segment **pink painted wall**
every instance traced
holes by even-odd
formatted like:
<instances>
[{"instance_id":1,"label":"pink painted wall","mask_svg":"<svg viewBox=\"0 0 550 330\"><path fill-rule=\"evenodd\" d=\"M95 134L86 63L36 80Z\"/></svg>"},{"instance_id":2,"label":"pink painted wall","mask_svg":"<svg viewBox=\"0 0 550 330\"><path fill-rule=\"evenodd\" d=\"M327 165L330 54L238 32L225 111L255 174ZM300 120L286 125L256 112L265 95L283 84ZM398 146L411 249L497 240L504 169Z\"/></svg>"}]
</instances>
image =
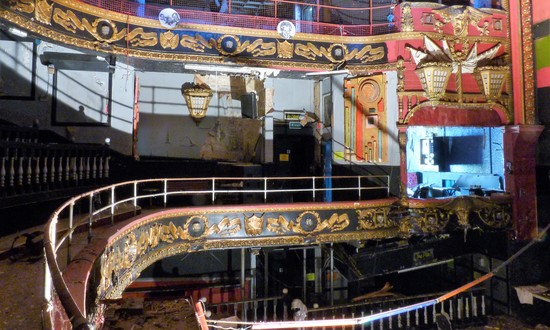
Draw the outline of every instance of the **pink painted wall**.
<instances>
[{"instance_id":1,"label":"pink painted wall","mask_svg":"<svg viewBox=\"0 0 550 330\"><path fill-rule=\"evenodd\" d=\"M550 19L550 7L548 4L548 0L532 0L533 23L534 24L536 24L546 20Z\"/></svg>"}]
</instances>

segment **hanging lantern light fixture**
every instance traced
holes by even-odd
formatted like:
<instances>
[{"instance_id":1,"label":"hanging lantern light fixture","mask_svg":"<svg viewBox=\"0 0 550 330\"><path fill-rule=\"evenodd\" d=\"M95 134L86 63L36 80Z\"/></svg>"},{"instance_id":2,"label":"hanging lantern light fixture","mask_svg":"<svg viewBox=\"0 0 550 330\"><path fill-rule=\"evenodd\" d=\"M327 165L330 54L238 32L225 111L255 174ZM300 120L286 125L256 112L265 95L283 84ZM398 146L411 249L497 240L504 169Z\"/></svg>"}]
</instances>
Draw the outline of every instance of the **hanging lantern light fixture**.
<instances>
[{"instance_id":1,"label":"hanging lantern light fixture","mask_svg":"<svg viewBox=\"0 0 550 330\"><path fill-rule=\"evenodd\" d=\"M446 88L452 71L452 67L450 63L440 62L432 62L419 65L416 71L426 95L429 100L438 100L444 96L446 92Z\"/></svg>"},{"instance_id":2,"label":"hanging lantern light fixture","mask_svg":"<svg viewBox=\"0 0 550 330\"><path fill-rule=\"evenodd\" d=\"M487 98L488 101L495 101L499 99L501 95L503 87L508 78L509 71L508 71L507 67L501 66L486 66L482 67L479 67L474 70L474 75L480 89Z\"/></svg>"},{"instance_id":3,"label":"hanging lantern light fixture","mask_svg":"<svg viewBox=\"0 0 550 330\"><path fill-rule=\"evenodd\" d=\"M206 116L207 109L213 95L213 93L209 86L205 84L184 83L181 88L181 92L184 98L189 111L190 115L195 122L198 123Z\"/></svg>"}]
</instances>

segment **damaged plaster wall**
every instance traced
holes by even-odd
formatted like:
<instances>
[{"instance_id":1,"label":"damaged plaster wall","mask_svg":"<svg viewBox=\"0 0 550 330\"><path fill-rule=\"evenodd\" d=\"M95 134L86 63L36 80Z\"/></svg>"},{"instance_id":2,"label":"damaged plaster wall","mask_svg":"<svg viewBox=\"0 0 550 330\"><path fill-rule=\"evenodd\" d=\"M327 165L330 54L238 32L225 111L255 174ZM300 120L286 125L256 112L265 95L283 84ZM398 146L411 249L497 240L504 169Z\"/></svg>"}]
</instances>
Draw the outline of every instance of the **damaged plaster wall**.
<instances>
[{"instance_id":1,"label":"damaged plaster wall","mask_svg":"<svg viewBox=\"0 0 550 330\"><path fill-rule=\"evenodd\" d=\"M256 150L261 137L261 129L262 121L254 119L240 119L224 117L219 117L214 126L209 132L205 141L201 148L200 158L207 160L229 160L239 162L253 162L256 155Z\"/></svg>"},{"instance_id":2,"label":"damaged plaster wall","mask_svg":"<svg viewBox=\"0 0 550 330\"><path fill-rule=\"evenodd\" d=\"M313 82L294 79L269 78L261 80L251 78L217 75L197 75L177 73L149 73L140 73L140 95L139 99L140 115L138 134L138 151L141 156L152 156L244 162L269 161L270 157L264 157L273 138L271 134L273 127L267 127L263 123L273 123L273 119L282 119L283 110L300 109L313 112ZM191 118L180 89L182 84L188 82L207 84L214 93L205 116L198 124ZM255 93L257 109L255 119L243 118L241 95Z\"/></svg>"}]
</instances>

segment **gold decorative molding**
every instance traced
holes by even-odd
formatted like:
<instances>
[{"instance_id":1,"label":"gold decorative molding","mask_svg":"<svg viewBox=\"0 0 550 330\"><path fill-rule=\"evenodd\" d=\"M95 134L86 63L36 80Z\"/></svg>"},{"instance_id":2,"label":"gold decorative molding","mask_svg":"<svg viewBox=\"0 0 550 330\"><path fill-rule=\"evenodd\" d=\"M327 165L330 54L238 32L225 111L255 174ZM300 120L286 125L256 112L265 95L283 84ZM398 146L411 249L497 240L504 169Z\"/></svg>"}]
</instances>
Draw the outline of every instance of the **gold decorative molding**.
<instances>
[{"instance_id":1,"label":"gold decorative molding","mask_svg":"<svg viewBox=\"0 0 550 330\"><path fill-rule=\"evenodd\" d=\"M397 79L397 92L402 92L406 89L404 87L405 71L404 60L401 56L397 61L396 63Z\"/></svg>"},{"instance_id":2,"label":"gold decorative molding","mask_svg":"<svg viewBox=\"0 0 550 330\"><path fill-rule=\"evenodd\" d=\"M370 230L388 228L394 227L396 226L395 222L388 218L389 208L376 208L372 209L366 209L356 210L358 217L358 230Z\"/></svg>"},{"instance_id":3,"label":"gold decorative molding","mask_svg":"<svg viewBox=\"0 0 550 330\"><path fill-rule=\"evenodd\" d=\"M411 228L412 232L411 234L433 234L444 231L443 230L449 222L450 214L449 212L440 208L433 208L427 207L425 208L411 209L411 213L409 217L409 228Z\"/></svg>"},{"instance_id":4,"label":"gold decorative molding","mask_svg":"<svg viewBox=\"0 0 550 330\"><path fill-rule=\"evenodd\" d=\"M520 47L523 51L522 57L523 69L523 77L524 87L523 99L525 106L525 123L531 125L536 124L535 93L534 61L533 56L533 46L532 17L531 0L521 0L519 5L521 18L521 30L522 38Z\"/></svg>"},{"instance_id":5,"label":"gold decorative molding","mask_svg":"<svg viewBox=\"0 0 550 330\"><path fill-rule=\"evenodd\" d=\"M289 42L286 40L284 41L277 41L278 52L277 53L279 58L283 58L288 59L292 58L294 51L294 44Z\"/></svg>"},{"instance_id":6,"label":"gold decorative molding","mask_svg":"<svg viewBox=\"0 0 550 330\"><path fill-rule=\"evenodd\" d=\"M437 32L442 33L442 27L450 22L453 27L453 33L455 37L463 37L468 35L468 26L474 26L480 33L480 35L484 36L488 35L489 22L485 21L481 26L479 24L482 20L492 16L469 6L452 6L441 9L435 9L432 11L441 17L439 18L436 17L435 28Z\"/></svg>"},{"instance_id":7,"label":"gold decorative molding","mask_svg":"<svg viewBox=\"0 0 550 330\"><path fill-rule=\"evenodd\" d=\"M12 7L0 13L2 17L38 36L42 35L52 40L73 46L112 54L161 60L199 62L218 64L223 63L223 58L218 55L221 48L216 44L217 40L204 40L202 34L238 35L249 39L241 42L242 46L246 46L240 56L234 59L235 64L285 67L289 69L308 71L315 70L332 70L335 63L347 61L347 68L361 74L371 70L371 63L384 60L387 55L385 50L379 44L402 40L410 40L428 35L436 39L442 38L440 34L429 32L421 33L413 31L412 21L409 29L406 22L401 22L406 28L401 32L388 35L366 36L335 36L298 33L292 41L281 42L276 32L253 29L218 26L208 26L197 24L187 24L179 26L170 33L161 27L158 20L148 19L120 14L91 6L81 2L60 0L46 1L42 0L37 3L34 9L34 20L15 14L11 10L25 11L32 14L32 1L11 1ZM508 40L504 37L483 36L484 42L502 42L508 50ZM418 7L416 4L402 3L402 8L405 12L401 19L408 17L407 10ZM462 39L478 41L480 37L466 36ZM373 67L390 67L391 65L377 64ZM183 28L193 34L181 33ZM81 39L87 35L94 40ZM99 33L106 28L107 34ZM49 25L44 22L51 20ZM53 11L50 16L47 11ZM300 58L308 60L301 62Z\"/></svg>"},{"instance_id":8,"label":"gold decorative molding","mask_svg":"<svg viewBox=\"0 0 550 330\"><path fill-rule=\"evenodd\" d=\"M34 1L32 0L7 0L7 5L17 11L25 13L32 13L35 9Z\"/></svg>"},{"instance_id":9,"label":"gold decorative molding","mask_svg":"<svg viewBox=\"0 0 550 330\"><path fill-rule=\"evenodd\" d=\"M46 0L37 0L36 4L35 17L36 20L41 23L49 25L51 24L51 21L53 9L53 4L49 4Z\"/></svg>"},{"instance_id":10,"label":"gold decorative molding","mask_svg":"<svg viewBox=\"0 0 550 330\"><path fill-rule=\"evenodd\" d=\"M319 57L326 58L334 63L344 61L348 61L354 59L364 63L374 62L382 59L386 56L386 52L383 46L375 47L371 45L367 45L360 49L354 49L350 52L346 45L342 45L334 44L327 48L323 46L319 47L312 43L307 43L305 44L297 42L295 45L295 54L309 60L315 60ZM336 59L332 51L334 47L340 47L342 50L342 58Z\"/></svg>"},{"instance_id":11,"label":"gold decorative molding","mask_svg":"<svg viewBox=\"0 0 550 330\"><path fill-rule=\"evenodd\" d=\"M343 242L353 240L379 239L441 233L445 231L451 215L457 216L459 226L466 228L478 226L471 221L472 214L476 214L482 223L489 228L502 229L509 225L511 217L510 201L506 198L494 199L465 196L450 199L434 200L411 200L407 207L403 208L397 213L399 220L393 219L392 210L397 199L380 200L350 204L348 210L328 205L319 204L317 209L303 210L303 205L285 208L261 207L255 210L262 212L247 215L246 208L207 209L200 213L193 210L178 210L161 212L150 216L117 232L105 247L103 254L99 258L99 272L102 276L97 281L98 299L117 299L128 285L137 278L142 270L155 261L171 255L196 251L220 248L235 248L240 247L315 244L326 242ZM284 209L288 209L292 212L299 212L294 216L281 214L277 217L263 215L265 211L279 213ZM408 210L408 215L403 216L403 210ZM220 219L219 214L226 214Z\"/></svg>"},{"instance_id":12,"label":"gold decorative molding","mask_svg":"<svg viewBox=\"0 0 550 330\"><path fill-rule=\"evenodd\" d=\"M245 217L244 221L245 225L245 231L247 235L253 236L257 236L261 234L263 230L264 222L264 217L253 214L253 215L249 217Z\"/></svg>"},{"instance_id":13,"label":"gold decorative molding","mask_svg":"<svg viewBox=\"0 0 550 330\"><path fill-rule=\"evenodd\" d=\"M414 21L413 19L411 7L409 3L403 3L401 6L401 31L404 32L410 32L414 31Z\"/></svg>"},{"instance_id":14,"label":"gold decorative molding","mask_svg":"<svg viewBox=\"0 0 550 330\"><path fill-rule=\"evenodd\" d=\"M502 229L510 226L512 214L511 196L507 195L496 197L463 196L441 199L430 199L426 200L418 199L409 199L409 210L411 210L411 230L417 230L431 232L447 225L450 215L455 216L459 227L465 229L476 227L484 225L486 229ZM473 216L477 216L475 220L471 220Z\"/></svg>"},{"instance_id":15,"label":"gold decorative molding","mask_svg":"<svg viewBox=\"0 0 550 330\"><path fill-rule=\"evenodd\" d=\"M171 31L166 31L168 32L160 33L160 44L162 48L167 49L176 49L179 43L179 35L174 33Z\"/></svg>"},{"instance_id":16,"label":"gold decorative molding","mask_svg":"<svg viewBox=\"0 0 550 330\"><path fill-rule=\"evenodd\" d=\"M322 220L318 212L312 211L304 211L294 220L287 220L284 215L280 215L276 218L267 218L267 230L278 235L283 235L292 233L305 234L314 234L327 229L331 232L340 231L348 227L350 221L348 215L344 213L340 214L334 213L327 219Z\"/></svg>"},{"instance_id":17,"label":"gold decorative molding","mask_svg":"<svg viewBox=\"0 0 550 330\"><path fill-rule=\"evenodd\" d=\"M257 58L261 59L261 64L254 61L255 65L301 68L305 71L316 70L329 70L333 68L330 64L348 61L362 64L382 61L387 55L385 49L381 44L385 41L383 37L346 37L346 44L341 43L342 37L316 35L312 40L310 34L299 34L301 38L296 37L291 41L281 42L275 32L239 28L223 29L213 26L186 24L169 31L162 28L157 20L147 19L125 15L90 6L84 3L58 0L49 2L43 1L39 2L40 9L29 6L24 2L12 2L12 7L0 13L0 16L38 36L42 35L52 40L72 46L119 55L174 61L195 61L207 63L220 63L224 60L218 54L230 56L241 55L234 60L238 64L248 65ZM235 49L222 46L221 39L230 35L237 44ZM34 9L35 20L13 13L18 10L32 14ZM206 41L202 35L211 34L224 31L220 36ZM313 62L300 62L300 58L314 58ZM273 39L265 40L263 35ZM186 54L194 51L198 54Z\"/></svg>"},{"instance_id":18,"label":"gold decorative molding","mask_svg":"<svg viewBox=\"0 0 550 330\"><path fill-rule=\"evenodd\" d=\"M444 97L449 98L455 97L453 102L445 101L430 101L430 100L419 103L409 108L407 113L401 123L404 124L408 124L411 119L418 110L426 108L432 108L441 107L468 110L491 111L496 111L501 120L502 124L507 124L512 122L513 116L510 110L504 105L494 102L475 102L475 95L472 96L472 100L470 103L468 95L463 96L464 98L463 102L459 103L458 100L458 96L447 93ZM404 93L408 95L414 95L414 93ZM416 93L418 96L422 93Z\"/></svg>"},{"instance_id":19,"label":"gold decorative molding","mask_svg":"<svg viewBox=\"0 0 550 330\"><path fill-rule=\"evenodd\" d=\"M460 40L456 39L450 40L443 38L440 46L426 35L424 39L425 50L416 49L409 47L413 60L416 65L416 70L424 90L424 95L429 101L421 101L414 92L397 91L402 102L404 96L417 96L415 105L410 106L402 123L407 123L419 107L444 105L450 108L465 109L496 109L504 124L512 121L512 114L508 108L509 94L502 95L501 91L509 73L509 68L504 62L504 56L497 56L502 46L499 42L480 54L477 49L478 41L470 47L469 40ZM484 75L480 86L482 93L467 95L463 93L462 78L464 74ZM456 76L456 92L447 91L446 84L452 72ZM479 96L485 97L485 102L480 102ZM408 97L408 102L412 98ZM458 44L462 41L462 45Z\"/></svg>"},{"instance_id":20,"label":"gold decorative molding","mask_svg":"<svg viewBox=\"0 0 550 330\"><path fill-rule=\"evenodd\" d=\"M480 208L474 211L479 217L482 222L490 228L495 229L502 229L508 227L512 222L512 214L511 205L507 204L503 205L499 205L495 206L492 205Z\"/></svg>"}]
</instances>

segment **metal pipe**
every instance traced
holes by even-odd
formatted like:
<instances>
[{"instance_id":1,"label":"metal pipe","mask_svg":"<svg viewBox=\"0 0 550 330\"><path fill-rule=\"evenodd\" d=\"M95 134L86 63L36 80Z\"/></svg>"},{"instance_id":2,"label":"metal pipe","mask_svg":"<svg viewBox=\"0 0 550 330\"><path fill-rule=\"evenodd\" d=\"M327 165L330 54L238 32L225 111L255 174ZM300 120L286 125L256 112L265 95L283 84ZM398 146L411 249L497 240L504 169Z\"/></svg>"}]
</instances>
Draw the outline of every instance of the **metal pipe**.
<instances>
[{"instance_id":1,"label":"metal pipe","mask_svg":"<svg viewBox=\"0 0 550 330\"><path fill-rule=\"evenodd\" d=\"M115 187L114 184L111 188L111 205L110 209L111 225L115 224L114 223L115 204Z\"/></svg>"},{"instance_id":2,"label":"metal pipe","mask_svg":"<svg viewBox=\"0 0 550 330\"><path fill-rule=\"evenodd\" d=\"M264 203L268 202L267 201L267 177L264 177L263 182L264 180Z\"/></svg>"},{"instance_id":3,"label":"metal pipe","mask_svg":"<svg viewBox=\"0 0 550 330\"><path fill-rule=\"evenodd\" d=\"M361 195L362 197L361 190L361 177L359 176L357 177L358 181L358 200L361 200Z\"/></svg>"},{"instance_id":4,"label":"metal pipe","mask_svg":"<svg viewBox=\"0 0 550 330\"><path fill-rule=\"evenodd\" d=\"M137 214L137 186L138 182L136 181L134 181L133 184L133 200L134 212L134 216L138 215Z\"/></svg>"},{"instance_id":5,"label":"metal pipe","mask_svg":"<svg viewBox=\"0 0 550 330\"><path fill-rule=\"evenodd\" d=\"M92 228L93 210L93 198L94 194L93 191L90 195L89 200L89 210L88 229L88 241L90 241L92 237Z\"/></svg>"},{"instance_id":6,"label":"metal pipe","mask_svg":"<svg viewBox=\"0 0 550 330\"><path fill-rule=\"evenodd\" d=\"M307 265L306 267L307 261L307 251L304 247L303 252L303 283L302 281L303 289L303 293L302 291L303 296L302 299L304 303L307 303L307 298L306 300L307 294Z\"/></svg>"},{"instance_id":7,"label":"metal pipe","mask_svg":"<svg viewBox=\"0 0 550 330\"><path fill-rule=\"evenodd\" d=\"M163 205L165 209L167 206L167 200L168 184L168 180L165 179L163 182L164 183L163 192L164 190L163 199Z\"/></svg>"},{"instance_id":8,"label":"metal pipe","mask_svg":"<svg viewBox=\"0 0 550 330\"><path fill-rule=\"evenodd\" d=\"M312 196L313 200L311 201L315 201L316 196L316 192L315 177L312 177Z\"/></svg>"},{"instance_id":9,"label":"metal pipe","mask_svg":"<svg viewBox=\"0 0 550 330\"><path fill-rule=\"evenodd\" d=\"M268 251L265 249L263 249L264 257L264 281L263 296L264 298L269 296L268 287L269 289L269 272L268 261L269 263Z\"/></svg>"},{"instance_id":10,"label":"metal pipe","mask_svg":"<svg viewBox=\"0 0 550 330\"><path fill-rule=\"evenodd\" d=\"M245 295L245 284L246 286L245 279L245 261L246 257L245 252L245 248L241 248L241 299L244 299ZM243 304L243 308L242 315L244 321L247 321L247 305L246 300Z\"/></svg>"},{"instance_id":11,"label":"metal pipe","mask_svg":"<svg viewBox=\"0 0 550 330\"><path fill-rule=\"evenodd\" d=\"M211 202L213 206L215 203L215 187L216 179L214 178L212 178L212 183L211 192L212 196L211 197Z\"/></svg>"},{"instance_id":12,"label":"metal pipe","mask_svg":"<svg viewBox=\"0 0 550 330\"><path fill-rule=\"evenodd\" d=\"M71 260L71 253L70 255L71 247L73 230L74 214L74 200L70 202L69 211L69 231L68 235L67 252L67 262L68 264Z\"/></svg>"},{"instance_id":13,"label":"metal pipe","mask_svg":"<svg viewBox=\"0 0 550 330\"><path fill-rule=\"evenodd\" d=\"M320 246L316 246L314 250L315 256L315 293L318 294L322 293L322 282L321 284L323 266L322 257L322 250Z\"/></svg>"},{"instance_id":14,"label":"metal pipe","mask_svg":"<svg viewBox=\"0 0 550 330\"><path fill-rule=\"evenodd\" d=\"M250 272L251 276L250 285L250 295L249 299L253 300L255 299L257 294L256 291L257 279L256 274L257 276L256 266L257 268L256 261L256 257L255 253L251 253L250 256ZM259 303L255 302L251 305L253 306L254 314L254 320L256 323L257 319L257 310L258 304Z\"/></svg>"},{"instance_id":15,"label":"metal pipe","mask_svg":"<svg viewBox=\"0 0 550 330\"><path fill-rule=\"evenodd\" d=\"M330 279L330 302L331 306L334 306L334 256L333 243L331 243L330 246L330 272L331 270Z\"/></svg>"}]
</instances>

